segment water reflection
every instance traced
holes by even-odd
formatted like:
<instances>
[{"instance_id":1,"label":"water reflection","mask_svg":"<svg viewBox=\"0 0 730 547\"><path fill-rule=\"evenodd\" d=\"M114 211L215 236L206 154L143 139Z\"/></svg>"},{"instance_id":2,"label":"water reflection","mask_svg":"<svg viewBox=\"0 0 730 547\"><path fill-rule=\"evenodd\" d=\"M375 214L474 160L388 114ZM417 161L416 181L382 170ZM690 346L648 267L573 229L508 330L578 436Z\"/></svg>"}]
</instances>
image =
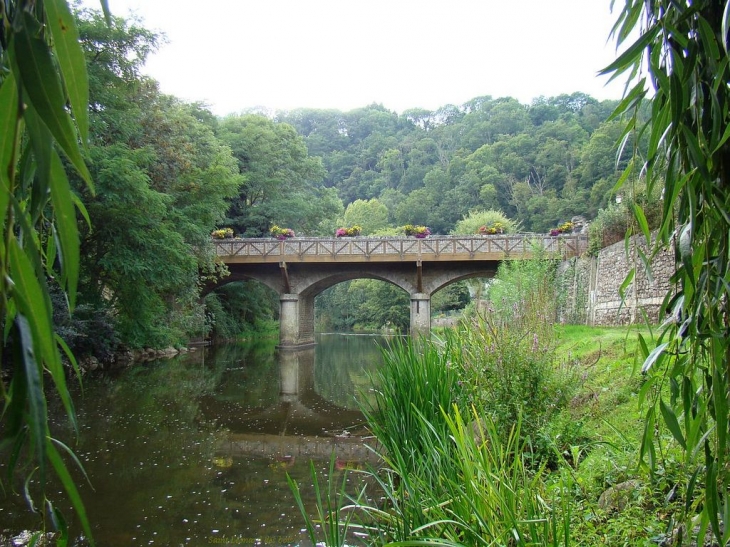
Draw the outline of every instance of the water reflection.
<instances>
[{"instance_id":1,"label":"water reflection","mask_svg":"<svg viewBox=\"0 0 730 547\"><path fill-rule=\"evenodd\" d=\"M310 498L308 467L310 458L317 459L320 472L325 470L330 453L335 450L341 467L355 465L370 454L354 434L362 424L362 417L356 410L358 393L368 391L367 378L380 361L379 341L372 338L321 336L315 349L276 354L273 343L223 346L171 360L131 368L116 375L97 376L86 380L84 397L77 393L80 439L75 448L91 480L93 488L77 476L98 544L108 546L149 545L250 544L255 542L276 545L308 543L301 531L301 521L285 481L287 472L304 485L303 495ZM0 499L0 520L4 529L37 528L38 522L13 498ZM57 435L69 441L74 437L65 426L57 425Z\"/></svg>"}]
</instances>

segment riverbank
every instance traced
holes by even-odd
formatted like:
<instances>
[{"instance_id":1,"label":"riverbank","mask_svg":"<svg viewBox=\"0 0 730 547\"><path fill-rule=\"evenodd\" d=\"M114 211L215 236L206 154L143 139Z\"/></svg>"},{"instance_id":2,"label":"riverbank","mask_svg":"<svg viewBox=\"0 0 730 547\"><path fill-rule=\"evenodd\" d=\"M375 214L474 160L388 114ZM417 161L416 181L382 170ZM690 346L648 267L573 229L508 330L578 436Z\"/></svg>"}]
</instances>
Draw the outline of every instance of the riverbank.
<instances>
[{"instance_id":1,"label":"riverbank","mask_svg":"<svg viewBox=\"0 0 730 547\"><path fill-rule=\"evenodd\" d=\"M671 545L681 502L670 494L680 477L668 438L662 455L665 474L653 477L639 465L639 447L644 425L640 407L642 350L639 332L651 346L649 330L630 327L545 326L544 331L527 330L529 336L501 335L483 323L470 330L435 334L433 344L392 348L377 376L380 385L374 407L366 415L370 428L385 451L387 468L366 472L384 491L383 504L358 504L354 524L375 526L383 542L441 541L475 545L486 539L501 543L508 537L516 538L515 545Z\"/></svg>"}]
</instances>

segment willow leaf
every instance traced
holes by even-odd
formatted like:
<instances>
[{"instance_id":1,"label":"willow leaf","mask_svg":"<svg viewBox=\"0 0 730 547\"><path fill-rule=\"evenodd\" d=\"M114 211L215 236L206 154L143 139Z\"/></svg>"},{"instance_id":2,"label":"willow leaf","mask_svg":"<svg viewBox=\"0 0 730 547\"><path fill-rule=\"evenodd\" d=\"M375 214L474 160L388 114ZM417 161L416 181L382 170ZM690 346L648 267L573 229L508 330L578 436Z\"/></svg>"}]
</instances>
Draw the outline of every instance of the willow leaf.
<instances>
[{"instance_id":1,"label":"willow leaf","mask_svg":"<svg viewBox=\"0 0 730 547\"><path fill-rule=\"evenodd\" d=\"M48 512L50 516L54 527L57 531L57 536L55 540L56 547L68 547L68 524L60 511L50 500L46 500ZM30 547L35 547L32 543Z\"/></svg>"},{"instance_id":2,"label":"willow leaf","mask_svg":"<svg viewBox=\"0 0 730 547\"><path fill-rule=\"evenodd\" d=\"M717 464L713 461L709 461L706 467L706 481L705 504L703 508L703 513L709 519L710 525L716 538L722 537L718 517L718 512L721 501L717 486Z\"/></svg>"},{"instance_id":3,"label":"willow leaf","mask_svg":"<svg viewBox=\"0 0 730 547\"><path fill-rule=\"evenodd\" d=\"M65 375L56 344L51 319L50 304L30 259L26 255L20 247L17 241L14 237L11 241L9 250L13 296L18 308L18 312L26 317L30 326L33 337L35 357L39 362L45 365L50 373L72 426L76 429L77 425L72 401L66 385Z\"/></svg>"},{"instance_id":4,"label":"willow leaf","mask_svg":"<svg viewBox=\"0 0 730 547\"><path fill-rule=\"evenodd\" d=\"M619 288L619 293L621 297L622 301L622 306L626 295L626 291L628 287L634 279L635 273L635 268L632 268L627 275L626 275Z\"/></svg>"},{"instance_id":5,"label":"willow leaf","mask_svg":"<svg viewBox=\"0 0 730 547\"><path fill-rule=\"evenodd\" d=\"M604 75L613 73L610 79L612 80L628 69L633 67L641 57L643 52L649 44L653 42L659 30L659 27L653 27L646 32L612 63L600 71L599 74Z\"/></svg>"},{"instance_id":6,"label":"willow leaf","mask_svg":"<svg viewBox=\"0 0 730 547\"><path fill-rule=\"evenodd\" d=\"M727 33L730 21L730 2L725 2L725 8L722 13L722 46L725 50L725 53L727 56L728 52Z\"/></svg>"},{"instance_id":7,"label":"willow leaf","mask_svg":"<svg viewBox=\"0 0 730 547\"><path fill-rule=\"evenodd\" d=\"M47 238L44 263L45 263L46 275L50 278L55 275L54 266L56 264L58 244L58 238L56 230L54 226L51 226L52 235Z\"/></svg>"},{"instance_id":8,"label":"willow leaf","mask_svg":"<svg viewBox=\"0 0 730 547\"><path fill-rule=\"evenodd\" d=\"M75 193L71 192L70 198L85 221L90 231L92 226L89 214L85 206L79 197Z\"/></svg>"},{"instance_id":9,"label":"willow leaf","mask_svg":"<svg viewBox=\"0 0 730 547\"><path fill-rule=\"evenodd\" d=\"M707 168L706 157L703 153L696 136L686 125L682 125L682 135L684 139L686 147L689 150L693 164L702 176L703 178L708 179L709 175Z\"/></svg>"},{"instance_id":10,"label":"willow leaf","mask_svg":"<svg viewBox=\"0 0 730 547\"><path fill-rule=\"evenodd\" d=\"M683 449L687 448L684 436L682 433L678 420L674 412L664 401L660 399L660 409L666 425L674 437Z\"/></svg>"},{"instance_id":11,"label":"willow leaf","mask_svg":"<svg viewBox=\"0 0 730 547\"><path fill-rule=\"evenodd\" d=\"M31 185L31 203L30 207L31 219L31 224L35 225L43 212L47 204L53 144L53 137L31 104L27 106L24 115L25 124L29 138L28 142L32 149L34 162L34 179Z\"/></svg>"},{"instance_id":12,"label":"willow leaf","mask_svg":"<svg viewBox=\"0 0 730 547\"><path fill-rule=\"evenodd\" d=\"M14 50L24 89L41 118L78 172L87 183L91 184L91 177L82 157L71 118L66 109L66 100L61 83L55 68L50 50L45 42L37 36L41 26L30 13L23 11L21 19L23 23L19 31L14 34Z\"/></svg>"},{"instance_id":13,"label":"willow leaf","mask_svg":"<svg viewBox=\"0 0 730 547\"><path fill-rule=\"evenodd\" d=\"M71 197L71 192L69 183L61 161L58 155L54 153L52 159L51 182L51 197L56 221L55 223L60 242L60 254L63 276L67 289L70 309L73 310L75 306L77 283L79 274L80 246L75 210Z\"/></svg>"},{"instance_id":14,"label":"willow leaf","mask_svg":"<svg viewBox=\"0 0 730 547\"><path fill-rule=\"evenodd\" d=\"M0 219L4 218L8 207L8 196L11 185L9 171L17 145L18 127L19 120L18 111L18 99L16 83L12 71L0 86Z\"/></svg>"},{"instance_id":15,"label":"willow leaf","mask_svg":"<svg viewBox=\"0 0 730 547\"><path fill-rule=\"evenodd\" d=\"M10 241L9 255L10 259L10 271L12 283L12 293L18 305L18 311L26 317L33 330L34 346L38 352L37 359L46 363L54 359L58 360L58 355L55 349L50 310L47 305L47 299L30 260L23 251L14 237Z\"/></svg>"},{"instance_id":16,"label":"willow leaf","mask_svg":"<svg viewBox=\"0 0 730 547\"><path fill-rule=\"evenodd\" d=\"M56 333L56 341L59 346L63 351L71 366L74 371L77 380L82 388L82 393L83 395L82 373L77 361L73 353L64 340Z\"/></svg>"},{"instance_id":17,"label":"willow leaf","mask_svg":"<svg viewBox=\"0 0 730 547\"><path fill-rule=\"evenodd\" d=\"M33 352L33 333L28 321L24 315L18 314L16 318L16 329L21 341L22 362L24 374L26 379L26 396L29 408L28 423L32 443L39 455L38 459L41 481L42 485L45 480L45 459L43 455L43 447L46 441L47 427L47 411L42 379L42 369Z\"/></svg>"},{"instance_id":18,"label":"willow leaf","mask_svg":"<svg viewBox=\"0 0 730 547\"><path fill-rule=\"evenodd\" d=\"M669 344L668 342L664 342L653 349L649 355L643 363L641 372L645 373L649 371L657 360L662 356Z\"/></svg>"},{"instance_id":19,"label":"willow leaf","mask_svg":"<svg viewBox=\"0 0 730 547\"><path fill-rule=\"evenodd\" d=\"M46 454L62 484L81 522L83 530L86 534L91 545L94 545L91 529L84 505L77 488L62 459L52 442L46 442Z\"/></svg>"},{"instance_id":20,"label":"willow leaf","mask_svg":"<svg viewBox=\"0 0 730 547\"><path fill-rule=\"evenodd\" d=\"M112 18L111 13L109 9L108 2L108 0L100 0L100 2L105 19L107 25L111 27L112 23Z\"/></svg>"},{"instance_id":21,"label":"willow leaf","mask_svg":"<svg viewBox=\"0 0 730 547\"><path fill-rule=\"evenodd\" d=\"M650 245L651 241L651 236L650 231L647 220L642 207L638 203L633 203L632 208L635 218L643 234L644 234L647 245Z\"/></svg>"},{"instance_id":22,"label":"willow leaf","mask_svg":"<svg viewBox=\"0 0 730 547\"><path fill-rule=\"evenodd\" d=\"M607 118L607 122L615 119L643 100L646 95L645 85L646 81L643 77L625 96L609 117Z\"/></svg>"},{"instance_id":23,"label":"willow leaf","mask_svg":"<svg viewBox=\"0 0 730 547\"><path fill-rule=\"evenodd\" d=\"M727 392L727 378L717 369L713 369L713 381L712 392L714 408L714 415L716 422L718 441L719 446L727 446L728 411ZM725 351L721 344L713 343L713 349L717 354L714 359L723 359L721 354ZM725 461L725 455L724 451L720 451L717 456L719 465L723 465Z\"/></svg>"},{"instance_id":24,"label":"willow leaf","mask_svg":"<svg viewBox=\"0 0 730 547\"><path fill-rule=\"evenodd\" d=\"M66 87L67 93L82 141L87 143L89 122L88 115L89 89L86 62L79 38L74 18L65 0L45 0L44 5L48 16L47 19L53 38L58 60Z\"/></svg>"}]
</instances>

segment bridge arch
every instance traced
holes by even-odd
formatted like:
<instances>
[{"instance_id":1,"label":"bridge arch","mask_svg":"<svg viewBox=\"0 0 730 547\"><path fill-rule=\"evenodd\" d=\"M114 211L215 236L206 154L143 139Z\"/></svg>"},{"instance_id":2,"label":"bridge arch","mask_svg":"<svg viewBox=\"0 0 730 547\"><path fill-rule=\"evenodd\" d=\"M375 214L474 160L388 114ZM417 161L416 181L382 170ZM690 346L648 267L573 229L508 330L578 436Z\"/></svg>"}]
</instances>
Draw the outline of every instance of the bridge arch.
<instances>
[{"instance_id":1,"label":"bridge arch","mask_svg":"<svg viewBox=\"0 0 730 547\"><path fill-rule=\"evenodd\" d=\"M462 272L456 272L451 275L448 274L436 277L425 288L425 292L432 296L437 292L447 287L452 284L469 279L484 278L493 278L496 274L496 269L492 270L483 270L470 272L466 273Z\"/></svg>"}]
</instances>

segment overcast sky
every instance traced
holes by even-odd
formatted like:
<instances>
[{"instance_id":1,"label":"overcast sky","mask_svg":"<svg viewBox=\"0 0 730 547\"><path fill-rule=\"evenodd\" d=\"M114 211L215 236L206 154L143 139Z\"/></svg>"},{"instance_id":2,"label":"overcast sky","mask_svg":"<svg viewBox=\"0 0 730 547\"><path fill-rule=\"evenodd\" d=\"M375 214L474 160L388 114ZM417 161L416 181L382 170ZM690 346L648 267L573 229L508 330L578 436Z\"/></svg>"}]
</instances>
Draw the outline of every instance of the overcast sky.
<instances>
[{"instance_id":1,"label":"overcast sky","mask_svg":"<svg viewBox=\"0 0 730 547\"><path fill-rule=\"evenodd\" d=\"M479 96L511 96L526 104L536 97L583 91L600 100L621 98L622 85L616 82L605 88L606 79L596 73L615 58L615 47L607 39L615 17L609 10L610 0L211 0L108 0L113 14L128 17L132 12L141 18L147 28L166 34L168 42L149 59L145 72L159 81L162 91L185 100L206 102L218 116L260 106L278 110L305 107L347 110L378 103L398 112L411 108L435 109L446 104L460 104ZM83 0L86 5L98 7L97 0Z\"/></svg>"}]
</instances>

